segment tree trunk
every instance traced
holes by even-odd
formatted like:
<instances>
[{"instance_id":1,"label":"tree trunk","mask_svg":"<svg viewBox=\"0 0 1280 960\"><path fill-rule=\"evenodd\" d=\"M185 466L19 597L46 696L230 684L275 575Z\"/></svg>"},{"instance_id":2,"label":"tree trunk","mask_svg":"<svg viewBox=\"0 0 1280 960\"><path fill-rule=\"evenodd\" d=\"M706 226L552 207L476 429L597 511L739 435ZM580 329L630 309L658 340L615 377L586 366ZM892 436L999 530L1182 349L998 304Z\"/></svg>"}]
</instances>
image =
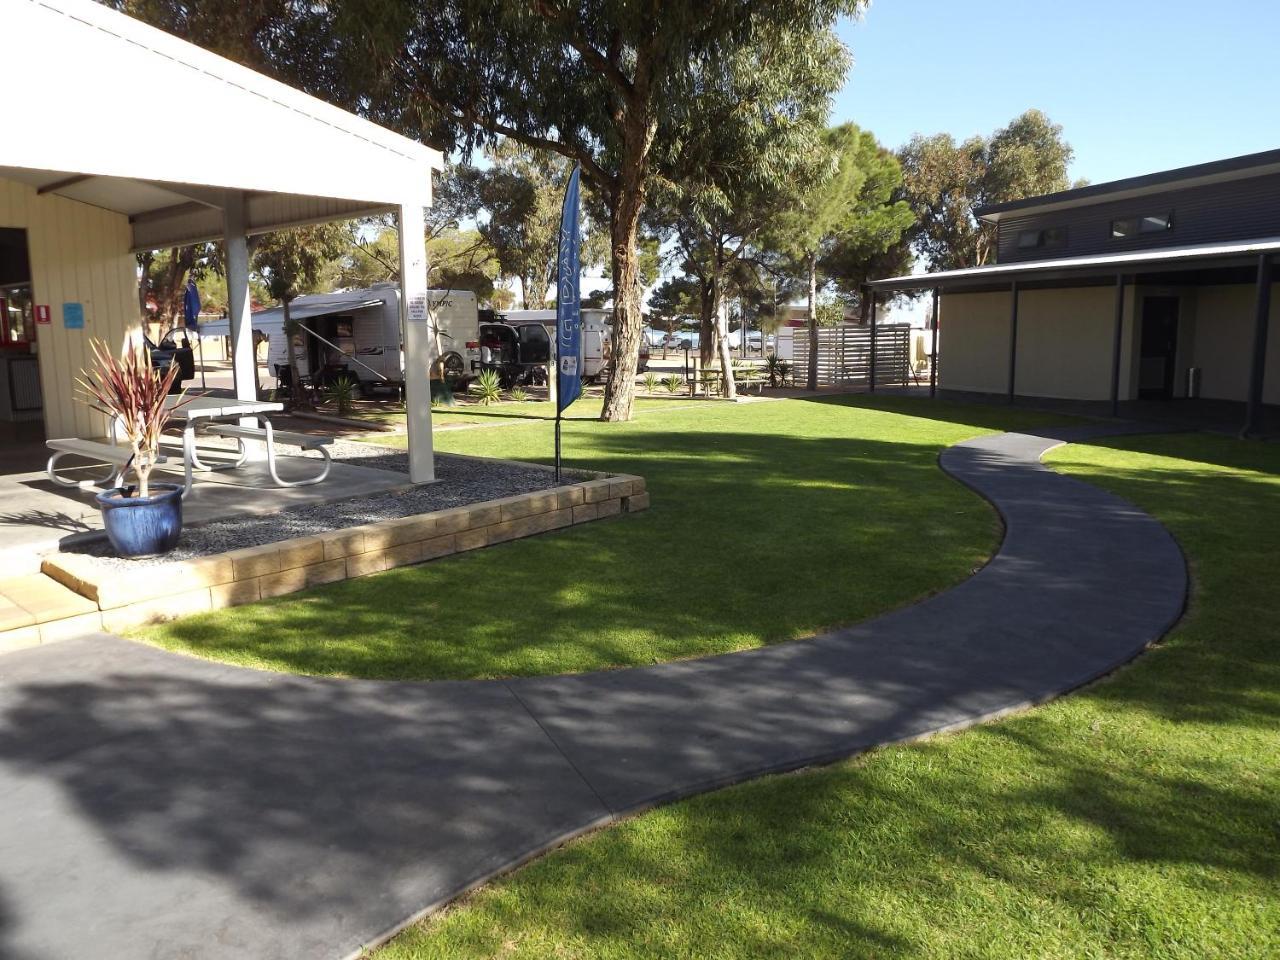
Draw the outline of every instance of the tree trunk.
<instances>
[{"instance_id":1,"label":"tree trunk","mask_svg":"<svg viewBox=\"0 0 1280 960\"><path fill-rule=\"evenodd\" d=\"M642 292L639 283L639 254L637 242L640 216L643 209L648 154L657 127L649 110L633 106L624 120L622 151L617 187L611 198L611 257L614 293L614 313L612 357L601 416L602 420L614 422L631 420L639 355L644 321L641 309Z\"/></svg>"},{"instance_id":2,"label":"tree trunk","mask_svg":"<svg viewBox=\"0 0 1280 960\"><path fill-rule=\"evenodd\" d=\"M704 368L709 365L714 352L715 345L714 334L714 312L715 308L713 295L712 284L705 280L700 280L699 343L699 365Z\"/></svg>"},{"instance_id":3,"label":"tree trunk","mask_svg":"<svg viewBox=\"0 0 1280 960\"><path fill-rule=\"evenodd\" d=\"M808 261L808 310L809 350L806 389L813 391L817 390L818 343L818 328L816 314L816 255L810 254Z\"/></svg>"},{"instance_id":4,"label":"tree trunk","mask_svg":"<svg viewBox=\"0 0 1280 960\"><path fill-rule=\"evenodd\" d=\"M721 368L722 384L722 395L727 399L736 399L736 387L733 376L731 351L728 339L727 306L723 285L723 248L717 240L713 257L712 290L718 355Z\"/></svg>"}]
</instances>

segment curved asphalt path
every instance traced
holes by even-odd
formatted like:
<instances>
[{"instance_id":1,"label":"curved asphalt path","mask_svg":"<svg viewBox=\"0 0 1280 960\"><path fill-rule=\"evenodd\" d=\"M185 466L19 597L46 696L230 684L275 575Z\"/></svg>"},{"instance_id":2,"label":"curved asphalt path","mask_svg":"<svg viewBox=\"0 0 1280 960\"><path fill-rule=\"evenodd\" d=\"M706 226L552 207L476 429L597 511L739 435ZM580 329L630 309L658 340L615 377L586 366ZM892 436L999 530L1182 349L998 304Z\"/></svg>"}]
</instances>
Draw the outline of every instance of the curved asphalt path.
<instances>
[{"instance_id":1,"label":"curved asphalt path","mask_svg":"<svg viewBox=\"0 0 1280 960\"><path fill-rule=\"evenodd\" d=\"M848 756L872 746L974 722L1067 691L1122 664L1164 633L1180 616L1187 587L1184 559L1172 538L1154 519L1117 497L1041 467L1039 456L1057 442L1122 431L1086 428L1035 435L1007 434L970 441L943 452L942 467L994 503L1007 523L999 554L969 581L921 603L817 638L728 655L636 669L502 682L387 683L295 677L224 666L101 635L0 657L0 956L20 960L63 958L331 958L352 955L431 906L590 827L652 804L765 773Z\"/></svg>"}]
</instances>

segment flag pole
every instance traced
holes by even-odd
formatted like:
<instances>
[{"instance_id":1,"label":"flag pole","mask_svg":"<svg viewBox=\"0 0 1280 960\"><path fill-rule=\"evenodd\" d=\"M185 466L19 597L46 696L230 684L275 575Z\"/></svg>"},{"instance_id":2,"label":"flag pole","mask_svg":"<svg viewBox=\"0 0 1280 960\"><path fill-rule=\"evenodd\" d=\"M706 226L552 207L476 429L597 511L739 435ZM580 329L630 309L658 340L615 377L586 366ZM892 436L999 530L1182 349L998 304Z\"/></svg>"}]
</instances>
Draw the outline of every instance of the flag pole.
<instances>
[{"instance_id":1,"label":"flag pole","mask_svg":"<svg viewBox=\"0 0 1280 960\"><path fill-rule=\"evenodd\" d=\"M555 421L555 481L558 486L561 481L561 431L562 417L561 412L557 410Z\"/></svg>"}]
</instances>

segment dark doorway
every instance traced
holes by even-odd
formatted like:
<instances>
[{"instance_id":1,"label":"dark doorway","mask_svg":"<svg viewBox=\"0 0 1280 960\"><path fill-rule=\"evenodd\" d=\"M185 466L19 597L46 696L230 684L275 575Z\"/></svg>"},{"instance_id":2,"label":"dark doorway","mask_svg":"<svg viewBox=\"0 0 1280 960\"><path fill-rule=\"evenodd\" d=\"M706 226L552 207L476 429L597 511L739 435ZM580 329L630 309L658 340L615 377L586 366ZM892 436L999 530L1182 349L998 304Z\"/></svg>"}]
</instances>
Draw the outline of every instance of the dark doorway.
<instances>
[{"instance_id":1,"label":"dark doorway","mask_svg":"<svg viewBox=\"0 0 1280 960\"><path fill-rule=\"evenodd\" d=\"M1140 360L1138 398L1165 400L1172 399L1175 374L1179 304L1179 298L1175 296L1149 296L1143 298L1141 320Z\"/></svg>"}]
</instances>

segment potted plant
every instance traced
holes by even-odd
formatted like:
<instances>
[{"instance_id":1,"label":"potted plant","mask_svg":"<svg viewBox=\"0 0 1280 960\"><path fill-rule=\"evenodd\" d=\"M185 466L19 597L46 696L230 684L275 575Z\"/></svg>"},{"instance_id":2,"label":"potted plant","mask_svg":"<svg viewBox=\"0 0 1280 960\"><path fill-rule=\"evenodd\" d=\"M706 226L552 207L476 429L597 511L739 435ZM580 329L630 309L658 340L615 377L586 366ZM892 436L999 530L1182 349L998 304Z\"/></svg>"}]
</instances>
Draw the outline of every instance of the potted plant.
<instances>
[{"instance_id":1,"label":"potted plant","mask_svg":"<svg viewBox=\"0 0 1280 960\"><path fill-rule=\"evenodd\" d=\"M163 375L153 367L149 349L140 341L132 341L117 358L101 340L91 340L93 363L80 377L77 384L92 407L107 416L115 426L117 438L129 444L133 455L125 469L131 468L137 480L136 487L129 485L101 492L97 496L108 538L119 555L133 558L170 552L177 543L182 529L182 485L150 482L150 473L158 461L161 433L172 409L187 401L181 399L166 408L166 398L180 369L173 363Z\"/></svg>"}]
</instances>

